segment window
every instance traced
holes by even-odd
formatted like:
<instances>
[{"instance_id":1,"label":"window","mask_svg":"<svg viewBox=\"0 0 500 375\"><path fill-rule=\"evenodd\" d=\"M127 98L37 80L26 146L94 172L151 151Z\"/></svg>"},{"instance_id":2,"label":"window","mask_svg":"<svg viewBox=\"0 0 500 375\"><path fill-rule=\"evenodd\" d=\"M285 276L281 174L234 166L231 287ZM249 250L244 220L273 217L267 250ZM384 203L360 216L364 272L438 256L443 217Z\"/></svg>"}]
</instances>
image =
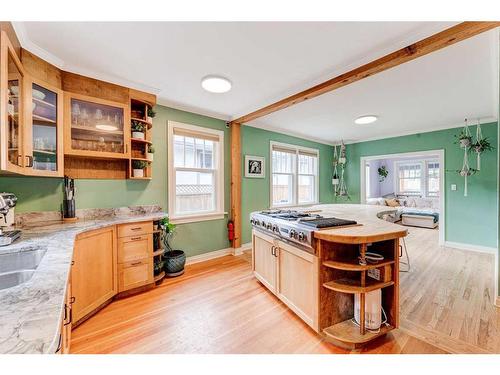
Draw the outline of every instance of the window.
<instances>
[{"instance_id":1,"label":"window","mask_svg":"<svg viewBox=\"0 0 500 375\"><path fill-rule=\"evenodd\" d=\"M421 161L398 163L396 164L398 173L396 185L397 193L403 195L414 195L430 197L439 197L440 181L440 175L439 162L435 160L430 160L428 161Z\"/></svg>"},{"instance_id":2,"label":"window","mask_svg":"<svg viewBox=\"0 0 500 375\"><path fill-rule=\"evenodd\" d=\"M271 182L272 207L312 204L318 202L318 162L319 154L318 150L271 142L272 175Z\"/></svg>"},{"instance_id":3,"label":"window","mask_svg":"<svg viewBox=\"0 0 500 375\"><path fill-rule=\"evenodd\" d=\"M202 219L214 219L223 217L224 193L223 177L224 167L223 142L224 132L170 121L168 125L168 165L169 187L168 192L169 212L171 219L175 222L187 222Z\"/></svg>"},{"instance_id":4,"label":"window","mask_svg":"<svg viewBox=\"0 0 500 375\"><path fill-rule=\"evenodd\" d=\"M439 162L427 162L427 196L432 197L439 197L440 181L439 177L440 173L439 168Z\"/></svg>"},{"instance_id":5,"label":"window","mask_svg":"<svg viewBox=\"0 0 500 375\"><path fill-rule=\"evenodd\" d=\"M410 164L399 164L398 169L398 193L404 195L421 195L422 191L422 163L412 163Z\"/></svg>"}]
</instances>

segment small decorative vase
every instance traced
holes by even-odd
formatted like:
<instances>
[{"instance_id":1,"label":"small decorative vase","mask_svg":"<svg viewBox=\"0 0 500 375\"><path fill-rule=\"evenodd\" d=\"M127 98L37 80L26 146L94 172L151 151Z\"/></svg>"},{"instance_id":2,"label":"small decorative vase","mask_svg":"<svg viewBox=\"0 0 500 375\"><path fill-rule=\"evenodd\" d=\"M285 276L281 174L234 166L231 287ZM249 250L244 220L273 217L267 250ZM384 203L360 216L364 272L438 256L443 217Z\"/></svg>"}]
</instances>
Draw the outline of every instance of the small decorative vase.
<instances>
[{"instance_id":1,"label":"small decorative vase","mask_svg":"<svg viewBox=\"0 0 500 375\"><path fill-rule=\"evenodd\" d=\"M148 151L147 156L147 160L149 161L153 161L154 157L154 153L149 153Z\"/></svg>"},{"instance_id":2,"label":"small decorative vase","mask_svg":"<svg viewBox=\"0 0 500 375\"><path fill-rule=\"evenodd\" d=\"M143 132L133 131L132 134L132 138L137 139L145 140L144 139L145 137Z\"/></svg>"},{"instance_id":3,"label":"small decorative vase","mask_svg":"<svg viewBox=\"0 0 500 375\"><path fill-rule=\"evenodd\" d=\"M471 140L468 138L462 138L464 139L460 139L460 147L463 148L469 147L471 143Z\"/></svg>"},{"instance_id":4,"label":"small decorative vase","mask_svg":"<svg viewBox=\"0 0 500 375\"><path fill-rule=\"evenodd\" d=\"M339 183L339 179L337 178L333 178L332 180L332 184L334 185L338 185Z\"/></svg>"},{"instance_id":5,"label":"small decorative vase","mask_svg":"<svg viewBox=\"0 0 500 375\"><path fill-rule=\"evenodd\" d=\"M144 169L133 169L133 177L144 177Z\"/></svg>"}]
</instances>

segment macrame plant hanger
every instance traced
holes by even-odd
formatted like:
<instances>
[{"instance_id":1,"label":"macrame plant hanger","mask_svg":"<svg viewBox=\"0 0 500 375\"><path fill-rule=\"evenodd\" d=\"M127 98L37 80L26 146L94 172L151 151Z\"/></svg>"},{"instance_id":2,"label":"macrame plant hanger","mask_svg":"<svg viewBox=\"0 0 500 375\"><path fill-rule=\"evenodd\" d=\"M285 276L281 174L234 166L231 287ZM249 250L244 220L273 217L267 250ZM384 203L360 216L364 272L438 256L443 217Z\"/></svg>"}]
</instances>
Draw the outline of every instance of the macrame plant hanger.
<instances>
[{"instance_id":1,"label":"macrame plant hanger","mask_svg":"<svg viewBox=\"0 0 500 375\"><path fill-rule=\"evenodd\" d=\"M334 146L333 165L333 173L332 184L334 187L334 195L337 195L338 191L339 183L340 181L338 173L338 160L337 145Z\"/></svg>"},{"instance_id":2,"label":"macrame plant hanger","mask_svg":"<svg viewBox=\"0 0 500 375\"><path fill-rule=\"evenodd\" d=\"M468 157L469 148L471 145L471 135L470 131L468 127L467 119L465 119L465 125L462 133L464 137L460 139L460 147L464 149L463 165L461 170L459 172L462 177L464 177L464 197L467 197L468 191L468 178L471 174L471 170L469 166Z\"/></svg>"},{"instance_id":3,"label":"macrame plant hanger","mask_svg":"<svg viewBox=\"0 0 500 375\"><path fill-rule=\"evenodd\" d=\"M346 156L346 147L343 141L343 139L341 142L338 162L340 167L341 172L340 173L340 180L337 195L338 196L348 197L349 200L349 198L344 174L345 170L345 166L347 161Z\"/></svg>"},{"instance_id":4,"label":"macrame plant hanger","mask_svg":"<svg viewBox=\"0 0 500 375\"><path fill-rule=\"evenodd\" d=\"M477 160L477 170L478 172L481 168L481 153L482 151L480 147L481 143L483 139L480 123L479 118L477 121L476 136L475 149Z\"/></svg>"}]
</instances>

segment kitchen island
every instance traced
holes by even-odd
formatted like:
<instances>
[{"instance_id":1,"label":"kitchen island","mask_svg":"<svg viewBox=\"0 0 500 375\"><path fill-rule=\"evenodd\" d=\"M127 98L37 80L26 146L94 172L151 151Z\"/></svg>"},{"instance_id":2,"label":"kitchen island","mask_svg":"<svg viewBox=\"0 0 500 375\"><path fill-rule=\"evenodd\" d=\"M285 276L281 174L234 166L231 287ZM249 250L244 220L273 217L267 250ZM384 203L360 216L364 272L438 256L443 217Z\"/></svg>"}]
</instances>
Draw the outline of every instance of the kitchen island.
<instances>
[{"instance_id":1,"label":"kitchen island","mask_svg":"<svg viewBox=\"0 0 500 375\"><path fill-rule=\"evenodd\" d=\"M377 215L388 207L348 204L333 204L308 207L300 212L357 221L357 225L352 225L314 230L311 234L300 232L302 238L313 237L309 244L304 240L303 244L291 235L289 239L282 232L289 233L290 221L284 223L285 232L279 228L282 224L279 220L272 221L271 231L266 230L267 226L254 225L252 244L253 254L252 265L256 278L288 306L313 329L337 345L351 348L360 346L398 327L399 321L399 239L407 235L407 230L403 227L379 219ZM365 322L365 301L370 292L370 301L378 298L384 313L379 312L378 321L382 323L379 328L371 329L377 322L377 314L366 314L369 320ZM372 263L366 260L366 253L374 253L382 256L383 260ZM356 297L359 301L358 319L354 320Z\"/></svg>"},{"instance_id":2,"label":"kitchen island","mask_svg":"<svg viewBox=\"0 0 500 375\"><path fill-rule=\"evenodd\" d=\"M51 213L40 213L24 215L25 222L19 222L22 232L22 237L10 246L0 247L0 259L16 254L40 252L41 260L30 279L19 285L0 290L0 353L55 353L61 349L61 334L63 327L71 327L72 314L69 310L67 299L73 296L68 289L71 284L71 270L74 263L75 244L93 232L106 231L113 245L111 254L116 254L115 226L126 227L132 223L151 223L166 216L157 206L137 206L132 208L96 210L86 210L86 217L82 217L78 222L69 224L58 221L43 221ZM112 256L110 266L117 269L117 258ZM113 278L117 278L117 273L110 269ZM111 286L117 291L116 282ZM95 237L99 240L107 237ZM73 284L73 288L82 287Z\"/></svg>"}]
</instances>

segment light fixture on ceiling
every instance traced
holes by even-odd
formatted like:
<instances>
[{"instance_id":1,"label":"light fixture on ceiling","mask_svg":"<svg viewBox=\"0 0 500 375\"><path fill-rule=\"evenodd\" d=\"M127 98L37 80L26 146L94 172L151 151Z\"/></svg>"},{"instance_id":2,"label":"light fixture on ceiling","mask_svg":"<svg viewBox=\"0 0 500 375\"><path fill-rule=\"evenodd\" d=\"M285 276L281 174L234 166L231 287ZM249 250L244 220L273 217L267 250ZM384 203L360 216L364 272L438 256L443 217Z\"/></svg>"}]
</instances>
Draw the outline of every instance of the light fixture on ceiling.
<instances>
[{"instance_id":1,"label":"light fixture on ceiling","mask_svg":"<svg viewBox=\"0 0 500 375\"><path fill-rule=\"evenodd\" d=\"M365 116L361 116L355 119L354 122L357 124L369 124L374 122L377 121L378 117L374 115L363 115Z\"/></svg>"},{"instance_id":2,"label":"light fixture on ceiling","mask_svg":"<svg viewBox=\"0 0 500 375\"><path fill-rule=\"evenodd\" d=\"M201 84L204 89L209 92L214 93L223 93L227 92L231 90L232 84L228 79L221 76L212 75L208 75L202 79Z\"/></svg>"},{"instance_id":3,"label":"light fixture on ceiling","mask_svg":"<svg viewBox=\"0 0 500 375\"><path fill-rule=\"evenodd\" d=\"M97 124L96 127L97 129L105 131L114 131L118 130L118 127L111 125L101 124Z\"/></svg>"}]
</instances>

